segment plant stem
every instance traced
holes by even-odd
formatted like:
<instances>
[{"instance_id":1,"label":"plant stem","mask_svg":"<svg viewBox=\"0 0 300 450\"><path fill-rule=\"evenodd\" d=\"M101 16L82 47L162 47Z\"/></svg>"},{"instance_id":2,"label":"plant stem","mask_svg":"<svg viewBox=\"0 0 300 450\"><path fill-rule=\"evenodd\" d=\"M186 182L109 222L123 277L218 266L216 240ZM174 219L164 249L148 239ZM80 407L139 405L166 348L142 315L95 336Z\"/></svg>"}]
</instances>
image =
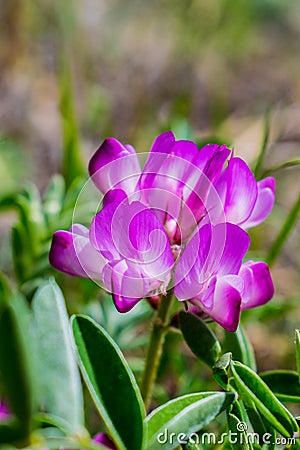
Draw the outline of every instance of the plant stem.
<instances>
[{"instance_id":1,"label":"plant stem","mask_svg":"<svg viewBox=\"0 0 300 450\"><path fill-rule=\"evenodd\" d=\"M161 299L158 310L153 322L145 363L141 384L141 391L144 401L146 410L150 403L152 395L153 386L156 379L157 373L162 352L163 343L168 329L168 325L169 315L173 298L173 290L170 290L166 296L162 296Z\"/></svg>"}]
</instances>

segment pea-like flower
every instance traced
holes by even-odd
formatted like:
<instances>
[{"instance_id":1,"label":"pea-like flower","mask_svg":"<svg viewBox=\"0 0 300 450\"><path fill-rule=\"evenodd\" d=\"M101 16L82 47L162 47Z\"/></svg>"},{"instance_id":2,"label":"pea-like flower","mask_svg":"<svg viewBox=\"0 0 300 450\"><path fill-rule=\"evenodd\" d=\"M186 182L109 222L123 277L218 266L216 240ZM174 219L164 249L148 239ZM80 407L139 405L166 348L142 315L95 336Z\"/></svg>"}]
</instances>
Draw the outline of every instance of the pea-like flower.
<instances>
[{"instance_id":1,"label":"pea-like flower","mask_svg":"<svg viewBox=\"0 0 300 450\"><path fill-rule=\"evenodd\" d=\"M241 310L255 307L264 304L272 298L274 291L273 284L267 263L248 261L242 265L242 261L248 249L250 242L249 237L245 231L236 225L228 223L223 223L215 226L207 225L200 228L188 244L180 258L175 273L175 295L179 301L189 300L193 306L192 310L196 313L205 314L213 319L228 331L235 331L238 325Z\"/></svg>"},{"instance_id":2,"label":"pea-like flower","mask_svg":"<svg viewBox=\"0 0 300 450\"><path fill-rule=\"evenodd\" d=\"M233 152L224 145L208 144L199 149L191 140L176 140L173 133L169 131L158 136L154 142L143 170L141 171L137 154L131 146L123 145L115 139L111 138L105 140L92 157L89 166L90 177L103 194L114 188L122 189L128 194L140 200L155 211L158 218L165 227L172 243L185 243L197 226L202 225L208 221L213 224L226 221L239 225L245 229L258 225L266 219L273 207L275 196L275 180L271 176L256 183L253 173L241 158L234 157Z\"/></svg>"},{"instance_id":3,"label":"pea-like flower","mask_svg":"<svg viewBox=\"0 0 300 450\"><path fill-rule=\"evenodd\" d=\"M112 138L106 139L93 156L89 165L91 178L104 196L101 210L93 218L90 229L77 224L68 231L57 231L54 235L50 253L50 262L57 269L74 276L88 277L102 282L105 288L111 292L117 309L122 312L128 311L143 298L166 293L167 289L174 287L178 300L185 300L199 313L206 314L231 332L236 329L241 311L267 302L273 296L273 286L268 267L265 263L248 262L241 264L249 245L249 238L245 230L262 222L271 211L274 201L275 182L273 178L267 178L257 183L251 171L243 160L234 156L232 151L224 145L209 144L199 149L194 142L176 139L171 131L156 138L142 171L137 155L132 146L124 145Z\"/></svg>"}]
</instances>

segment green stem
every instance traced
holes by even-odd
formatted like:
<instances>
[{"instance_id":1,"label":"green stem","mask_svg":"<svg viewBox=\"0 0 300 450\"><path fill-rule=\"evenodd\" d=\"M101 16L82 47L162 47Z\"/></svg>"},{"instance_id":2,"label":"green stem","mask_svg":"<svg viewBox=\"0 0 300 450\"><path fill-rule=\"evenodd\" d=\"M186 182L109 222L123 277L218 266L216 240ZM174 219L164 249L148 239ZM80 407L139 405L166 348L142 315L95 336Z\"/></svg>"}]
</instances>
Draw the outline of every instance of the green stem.
<instances>
[{"instance_id":1,"label":"green stem","mask_svg":"<svg viewBox=\"0 0 300 450\"><path fill-rule=\"evenodd\" d=\"M150 403L152 395L153 386L156 379L157 373L162 352L163 343L168 329L168 325L169 315L173 298L173 290L170 290L166 296L162 296L158 310L154 320L150 337L142 379L141 384L141 391L144 401L146 409L147 409Z\"/></svg>"}]
</instances>

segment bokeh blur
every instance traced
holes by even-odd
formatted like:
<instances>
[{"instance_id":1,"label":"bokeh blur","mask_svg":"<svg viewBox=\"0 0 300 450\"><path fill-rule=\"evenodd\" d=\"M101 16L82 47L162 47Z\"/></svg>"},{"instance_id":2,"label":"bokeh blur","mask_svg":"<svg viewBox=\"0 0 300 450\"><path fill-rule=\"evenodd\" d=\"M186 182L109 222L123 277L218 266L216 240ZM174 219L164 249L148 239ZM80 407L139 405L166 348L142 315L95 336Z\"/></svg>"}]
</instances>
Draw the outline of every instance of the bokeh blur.
<instances>
[{"instance_id":1,"label":"bokeh blur","mask_svg":"<svg viewBox=\"0 0 300 450\"><path fill-rule=\"evenodd\" d=\"M113 136L143 152L148 151L155 136L167 129L172 129L178 138L189 137L198 141L221 141L234 146L236 153L246 159L253 167L261 149L266 143L264 159L260 169L260 176L274 173L277 183L277 201L273 212L265 224L252 231L251 256L265 259L299 195L299 180L300 112L300 2L296 0L154 0L150 2L134 0L0 0L0 195L4 196L34 182L43 193L53 174L66 170L64 151L66 147L66 127L73 128L72 145L78 145L81 160L85 169L90 156L105 137ZM299 280L300 258L299 221L292 230L272 268L276 289L275 299L267 306L245 315L245 324L257 353L260 369L294 368L293 329L300 327ZM9 249L10 227L16 217L11 211L1 214L0 262L2 270L9 276L12 264Z\"/></svg>"}]
</instances>

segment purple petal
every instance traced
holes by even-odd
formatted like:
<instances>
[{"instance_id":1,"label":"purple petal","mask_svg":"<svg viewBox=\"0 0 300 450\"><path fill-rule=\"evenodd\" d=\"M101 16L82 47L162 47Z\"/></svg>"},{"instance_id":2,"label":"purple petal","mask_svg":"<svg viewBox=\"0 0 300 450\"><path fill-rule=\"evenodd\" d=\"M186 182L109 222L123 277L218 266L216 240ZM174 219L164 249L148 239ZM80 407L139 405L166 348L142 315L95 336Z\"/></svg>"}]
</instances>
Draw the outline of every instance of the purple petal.
<instances>
[{"instance_id":1,"label":"purple petal","mask_svg":"<svg viewBox=\"0 0 300 450\"><path fill-rule=\"evenodd\" d=\"M232 158L229 162L227 167L216 184L216 188L219 194L221 199L224 199L224 209L227 221L236 224L241 224L247 220L252 212L257 198L257 183L251 171L245 162L239 158Z\"/></svg>"},{"instance_id":2,"label":"purple petal","mask_svg":"<svg viewBox=\"0 0 300 450\"><path fill-rule=\"evenodd\" d=\"M89 164L89 172L93 181L100 191L104 194L111 188L117 188L122 189L127 193L133 192L136 186L140 173L140 167L137 155L133 148L130 146L123 146L120 142L113 138L109 138L105 140L92 157Z\"/></svg>"},{"instance_id":3,"label":"purple petal","mask_svg":"<svg viewBox=\"0 0 300 450\"><path fill-rule=\"evenodd\" d=\"M239 289L240 285L238 278L238 276L226 276L218 279L216 285L214 296L214 302L213 307L211 311L209 311L209 316L212 318L224 328L228 331L236 331L238 324L240 315L241 299L241 294Z\"/></svg>"},{"instance_id":4,"label":"purple petal","mask_svg":"<svg viewBox=\"0 0 300 450\"><path fill-rule=\"evenodd\" d=\"M103 257L109 260L119 260L120 256L119 252L115 244L112 233L112 223L113 217L119 205L117 202L113 202L106 205L100 212L96 214L91 224L90 231L90 240L93 247L103 255ZM119 224L119 225L122 230L123 223Z\"/></svg>"},{"instance_id":5,"label":"purple petal","mask_svg":"<svg viewBox=\"0 0 300 450\"><path fill-rule=\"evenodd\" d=\"M162 281L167 281L169 277L169 273L174 264L172 253L166 232L154 214L150 209L146 209L138 202L133 202L131 206L136 208L128 229L129 233L129 238L134 248L138 251L139 257L139 261L143 264L144 270L151 278L155 278Z\"/></svg>"},{"instance_id":6,"label":"purple petal","mask_svg":"<svg viewBox=\"0 0 300 450\"><path fill-rule=\"evenodd\" d=\"M192 310L197 314L202 311L218 323L224 328L229 331L235 331L238 325L241 307L241 292L243 291L244 285L243 281L238 275L228 275L220 278L214 276L208 284L203 292L196 298L192 299L193 306ZM197 307L198 311L194 308Z\"/></svg>"},{"instance_id":7,"label":"purple petal","mask_svg":"<svg viewBox=\"0 0 300 450\"><path fill-rule=\"evenodd\" d=\"M169 153L171 150L175 141L175 137L172 131L167 131L158 136L154 141L148 159L150 159L150 154L153 153L157 152L162 153Z\"/></svg>"},{"instance_id":8,"label":"purple petal","mask_svg":"<svg viewBox=\"0 0 300 450\"><path fill-rule=\"evenodd\" d=\"M169 131L158 136L155 140L152 146L151 150L149 154L140 178L139 185L141 190L152 186L152 182L156 175L159 171L162 163L163 158L160 154L166 154L170 153L172 148L175 141L174 134L170 131ZM156 155L157 152L160 155Z\"/></svg>"},{"instance_id":9,"label":"purple petal","mask_svg":"<svg viewBox=\"0 0 300 450\"><path fill-rule=\"evenodd\" d=\"M240 290L236 287L239 283L238 276L234 280L234 276L227 276L218 279L217 282L214 297L214 305L212 311L209 312L210 317L211 317L219 324L228 331L234 331L237 329L240 317L241 301L241 295Z\"/></svg>"},{"instance_id":10,"label":"purple petal","mask_svg":"<svg viewBox=\"0 0 300 450\"><path fill-rule=\"evenodd\" d=\"M112 203L119 203L126 199L127 197L126 193L123 190L119 189L112 189L108 191L103 198L102 203L103 201L103 208L109 204Z\"/></svg>"},{"instance_id":11,"label":"purple petal","mask_svg":"<svg viewBox=\"0 0 300 450\"><path fill-rule=\"evenodd\" d=\"M201 298L203 298L204 283L210 283L213 276L236 275L241 267L242 260L249 246L250 240L246 232L239 227L229 223L215 225L214 227L206 225L199 229L186 247L178 262L175 273L175 294L179 300L186 300L197 297L201 294ZM206 308L210 303L207 297Z\"/></svg>"},{"instance_id":12,"label":"purple petal","mask_svg":"<svg viewBox=\"0 0 300 450\"><path fill-rule=\"evenodd\" d=\"M271 276L268 265L263 262L257 262L249 261L243 264L239 272L239 276L243 279L245 285L242 298L242 309L247 309L255 307L264 304L270 300L273 296L274 292L274 288Z\"/></svg>"},{"instance_id":13,"label":"purple petal","mask_svg":"<svg viewBox=\"0 0 300 450\"><path fill-rule=\"evenodd\" d=\"M257 199L255 205L251 214L249 218L242 224L243 228L247 229L258 225L264 221L271 211L273 207L275 199L275 180L273 177L269 177L262 180L257 183L258 193Z\"/></svg>"},{"instance_id":14,"label":"purple petal","mask_svg":"<svg viewBox=\"0 0 300 450\"><path fill-rule=\"evenodd\" d=\"M213 182L221 173L225 162L229 156L231 152L226 145L208 144L203 147L200 150L198 166L208 178L210 180Z\"/></svg>"},{"instance_id":15,"label":"purple petal","mask_svg":"<svg viewBox=\"0 0 300 450\"><path fill-rule=\"evenodd\" d=\"M201 236L199 230L198 230L187 245L179 259L178 263L175 270L175 280L174 291L177 298L180 301L188 300L198 296L202 290L205 281L205 277L203 277L203 262L206 261L211 240L211 229L209 225L201 229Z\"/></svg>"},{"instance_id":16,"label":"purple petal","mask_svg":"<svg viewBox=\"0 0 300 450\"><path fill-rule=\"evenodd\" d=\"M2 399L0 403L0 422L5 421L11 418L12 415L11 412L8 407L5 400Z\"/></svg>"},{"instance_id":17,"label":"purple petal","mask_svg":"<svg viewBox=\"0 0 300 450\"><path fill-rule=\"evenodd\" d=\"M141 299L145 297L148 292L148 286L144 281L143 277L138 267L135 270L126 263L127 262L123 260L107 264L104 268L102 274L103 282L105 286L112 294L116 306L119 312L127 312L133 308Z\"/></svg>"},{"instance_id":18,"label":"purple petal","mask_svg":"<svg viewBox=\"0 0 300 450\"><path fill-rule=\"evenodd\" d=\"M200 153L195 143L185 140L175 141L174 133L168 132L158 137L154 143L142 173L139 185L141 191L148 190L144 193L145 199L150 204L152 208L166 212L175 217L179 214L183 189L192 171L197 170L201 173L198 168L191 163L196 156ZM173 199L168 198L170 193L173 194Z\"/></svg>"},{"instance_id":19,"label":"purple petal","mask_svg":"<svg viewBox=\"0 0 300 450\"><path fill-rule=\"evenodd\" d=\"M117 308L122 312L130 310L141 298L148 296L151 292L161 288L164 290L170 279L170 273L174 263L171 250L166 232L152 211L139 202L133 202L129 204L127 199L119 203L111 203L107 205L95 216L90 229L90 237L92 245L110 262L103 268L102 277L105 287L114 294L114 298Z\"/></svg>"},{"instance_id":20,"label":"purple petal","mask_svg":"<svg viewBox=\"0 0 300 450\"><path fill-rule=\"evenodd\" d=\"M222 255L218 265L217 273L222 276L222 275L233 274L237 274L240 268L244 257L249 247L250 243L250 239L247 233L243 229L236 225L229 223L224 224L219 224L216 228L220 230L219 233L221 233L222 228L225 229L223 234L220 235L225 237L225 241L223 246Z\"/></svg>"},{"instance_id":21,"label":"purple petal","mask_svg":"<svg viewBox=\"0 0 300 450\"><path fill-rule=\"evenodd\" d=\"M117 448L114 444L112 440L104 433L98 433L93 437L93 441L97 443L101 444L109 449L113 450L117 450Z\"/></svg>"},{"instance_id":22,"label":"purple petal","mask_svg":"<svg viewBox=\"0 0 300 450\"><path fill-rule=\"evenodd\" d=\"M68 231L61 230L54 233L49 255L49 259L52 266L58 270L73 276L77 276L86 278L90 278L99 280L101 277L101 272L105 262L104 258L94 249L90 242L88 229L82 225L76 224Z\"/></svg>"},{"instance_id":23,"label":"purple petal","mask_svg":"<svg viewBox=\"0 0 300 450\"><path fill-rule=\"evenodd\" d=\"M211 311L213 307L214 299L214 294L216 286L217 280L217 276L212 276L207 283L203 284L202 286L202 290L199 294L198 296L193 299L192 300L192 304L197 305L197 307L201 309L202 311L206 311L209 315L209 311Z\"/></svg>"}]
</instances>

